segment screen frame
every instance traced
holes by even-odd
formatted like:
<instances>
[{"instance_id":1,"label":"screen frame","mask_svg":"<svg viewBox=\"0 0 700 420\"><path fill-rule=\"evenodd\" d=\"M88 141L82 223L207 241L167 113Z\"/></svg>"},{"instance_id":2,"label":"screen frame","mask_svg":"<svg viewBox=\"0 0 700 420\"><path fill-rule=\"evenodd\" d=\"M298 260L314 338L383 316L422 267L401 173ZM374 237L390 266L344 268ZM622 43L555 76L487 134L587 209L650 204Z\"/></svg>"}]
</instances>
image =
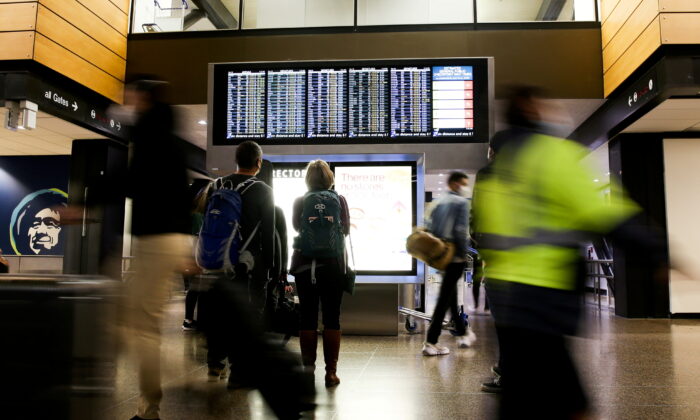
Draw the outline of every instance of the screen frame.
<instances>
[{"instance_id":1,"label":"screen frame","mask_svg":"<svg viewBox=\"0 0 700 420\"><path fill-rule=\"evenodd\" d=\"M392 144L444 144L467 143L485 143L489 141L492 128L493 88L493 77L492 58L423 58L419 59L339 60L279 62L256 62L222 63L213 64L211 105L212 127L212 146L235 146L247 140L257 141L261 146L270 145L321 145ZM348 132L346 137L307 137L308 127L304 128L304 137L300 138L277 137L277 138L242 137L226 140L227 103L227 72L235 71L284 70L315 70L326 68L389 67L424 67L431 67L438 66L472 66L474 81L474 137L434 137L431 129L431 135L426 137L350 137ZM433 92L431 88L431 114L430 119L432 128L432 116ZM305 111L306 117L304 121L308 121L308 105ZM266 76L265 93L266 97L268 88ZM308 98L308 85L305 94L305 102ZM347 85L349 101L349 70ZM304 80L308 84L308 71ZM265 107L265 115L267 119L267 101ZM391 106L388 118L391 123ZM346 123L350 123L348 115Z\"/></svg>"}]
</instances>

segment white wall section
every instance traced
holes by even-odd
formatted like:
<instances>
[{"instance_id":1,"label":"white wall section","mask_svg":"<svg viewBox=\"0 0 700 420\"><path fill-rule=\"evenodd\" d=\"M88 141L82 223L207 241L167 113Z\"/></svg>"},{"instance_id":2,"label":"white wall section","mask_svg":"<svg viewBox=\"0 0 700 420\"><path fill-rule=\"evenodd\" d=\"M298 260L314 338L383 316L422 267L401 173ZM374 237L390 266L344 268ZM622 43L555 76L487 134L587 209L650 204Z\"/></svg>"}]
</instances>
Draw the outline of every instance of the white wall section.
<instances>
[{"instance_id":1,"label":"white wall section","mask_svg":"<svg viewBox=\"0 0 700 420\"><path fill-rule=\"evenodd\" d=\"M700 273L700 217L698 216L700 207L700 167L697 160L700 155L700 139L664 139L664 148L665 180L667 221L671 262L681 264L684 270L690 274ZM700 313L700 278L690 279L680 272L672 271L670 275L670 313Z\"/></svg>"}]
</instances>

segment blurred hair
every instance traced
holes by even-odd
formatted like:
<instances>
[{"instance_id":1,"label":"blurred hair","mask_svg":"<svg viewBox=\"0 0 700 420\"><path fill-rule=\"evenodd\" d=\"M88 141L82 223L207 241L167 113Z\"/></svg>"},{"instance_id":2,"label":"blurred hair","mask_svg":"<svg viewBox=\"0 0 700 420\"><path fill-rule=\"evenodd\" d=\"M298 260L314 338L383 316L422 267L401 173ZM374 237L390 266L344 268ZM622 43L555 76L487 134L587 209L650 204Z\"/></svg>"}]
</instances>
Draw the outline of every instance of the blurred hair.
<instances>
[{"instance_id":1,"label":"blurred hair","mask_svg":"<svg viewBox=\"0 0 700 420\"><path fill-rule=\"evenodd\" d=\"M451 173L448 179L448 185L454 182L458 182L462 180L463 179L469 179L469 176L465 173L460 171L456 171Z\"/></svg>"},{"instance_id":2,"label":"blurred hair","mask_svg":"<svg viewBox=\"0 0 700 420\"><path fill-rule=\"evenodd\" d=\"M158 102L164 102L166 97L168 82L155 75L145 74L138 74L140 75L135 75L127 85L127 88L132 89L138 92L147 94L151 102L155 103Z\"/></svg>"},{"instance_id":3,"label":"blurred hair","mask_svg":"<svg viewBox=\"0 0 700 420\"><path fill-rule=\"evenodd\" d=\"M260 146L256 142L252 141L245 141L238 146L236 150L235 158L237 164L240 169L252 169L256 167L257 160L262 158L263 152Z\"/></svg>"},{"instance_id":4,"label":"blurred hair","mask_svg":"<svg viewBox=\"0 0 700 420\"><path fill-rule=\"evenodd\" d=\"M507 96L507 105L505 117L509 125L514 126L531 126L532 122L526 112L526 108L532 105L533 99L541 98L545 97L545 93L544 89L535 86L521 85L517 85L509 88L509 92Z\"/></svg>"},{"instance_id":5,"label":"blurred hair","mask_svg":"<svg viewBox=\"0 0 700 420\"><path fill-rule=\"evenodd\" d=\"M311 190L318 190L329 189L335 184L334 175L327 162L319 159L310 162L305 170L307 170L305 180L307 187Z\"/></svg>"}]
</instances>

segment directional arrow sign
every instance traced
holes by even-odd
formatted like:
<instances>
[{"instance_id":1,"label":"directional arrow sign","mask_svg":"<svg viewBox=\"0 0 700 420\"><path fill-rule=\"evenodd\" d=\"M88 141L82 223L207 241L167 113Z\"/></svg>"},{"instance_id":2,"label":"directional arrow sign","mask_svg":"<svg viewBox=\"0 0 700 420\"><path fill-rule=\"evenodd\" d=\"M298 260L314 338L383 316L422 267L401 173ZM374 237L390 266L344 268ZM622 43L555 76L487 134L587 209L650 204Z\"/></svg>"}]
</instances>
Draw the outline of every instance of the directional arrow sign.
<instances>
[{"instance_id":1,"label":"directional arrow sign","mask_svg":"<svg viewBox=\"0 0 700 420\"><path fill-rule=\"evenodd\" d=\"M120 131L121 129L121 123L119 122L117 122L116 125L117 130Z\"/></svg>"},{"instance_id":2,"label":"directional arrow sign","mask_svg":"<svg viewBox=\"0 0 700 420\"><path fill-rule=\"evenodd\" d=\"M78 107L78 105L76 101L73 101L72 107L73 109L73 111L77 111Z\"/></svg>"}]
</instances>

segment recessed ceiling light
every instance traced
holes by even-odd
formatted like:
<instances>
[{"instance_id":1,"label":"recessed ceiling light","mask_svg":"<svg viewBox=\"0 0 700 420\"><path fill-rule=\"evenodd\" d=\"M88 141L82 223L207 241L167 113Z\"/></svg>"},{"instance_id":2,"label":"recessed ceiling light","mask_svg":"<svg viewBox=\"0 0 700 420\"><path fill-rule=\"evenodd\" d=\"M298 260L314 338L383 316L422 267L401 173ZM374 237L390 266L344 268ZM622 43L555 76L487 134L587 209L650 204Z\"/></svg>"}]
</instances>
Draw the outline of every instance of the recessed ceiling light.
<instances>
[{"instance_id":1,"label":"recessed ceiling light","mask_svg":"<svg viewBox=\"0 0 700 420\"><path fill-rule=\"evenodd\" d=\"M200 125L207 125L207 121L205 120L199 120L198 123Z\"/></svg>"},{"instance_id":2,"label":"recessed ceiling light","mask_svg":"<svg viewBox=\"0 0 700 420\"><path fill-rule=\"evenodd\" d=\"M445 175L442 173L441 173L438 175L442 177Z\"/></svg>"}]
</instances>

